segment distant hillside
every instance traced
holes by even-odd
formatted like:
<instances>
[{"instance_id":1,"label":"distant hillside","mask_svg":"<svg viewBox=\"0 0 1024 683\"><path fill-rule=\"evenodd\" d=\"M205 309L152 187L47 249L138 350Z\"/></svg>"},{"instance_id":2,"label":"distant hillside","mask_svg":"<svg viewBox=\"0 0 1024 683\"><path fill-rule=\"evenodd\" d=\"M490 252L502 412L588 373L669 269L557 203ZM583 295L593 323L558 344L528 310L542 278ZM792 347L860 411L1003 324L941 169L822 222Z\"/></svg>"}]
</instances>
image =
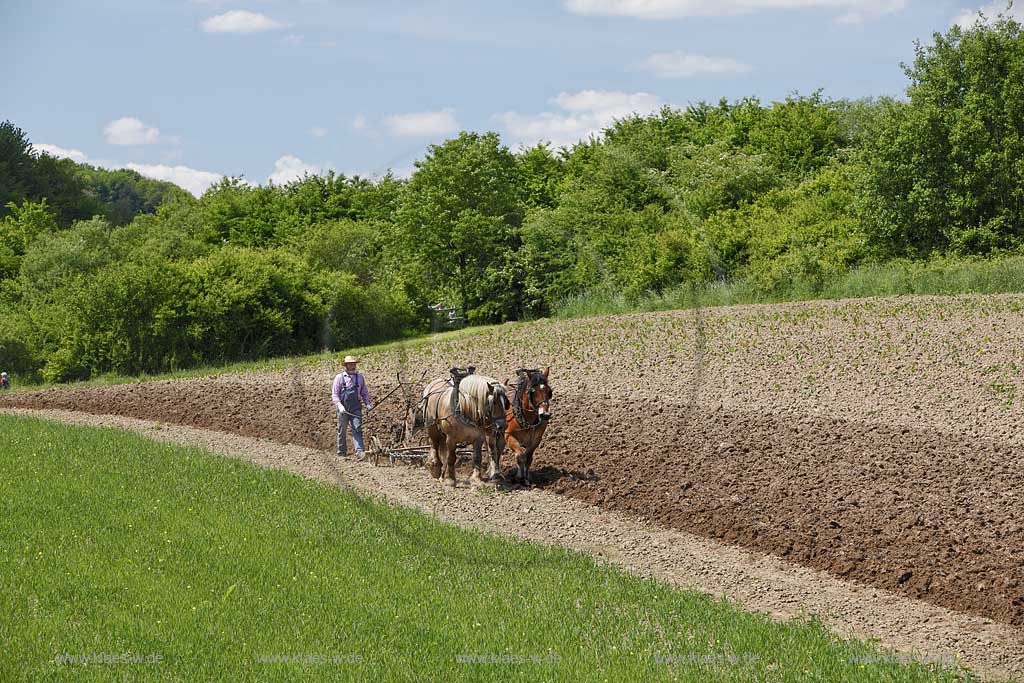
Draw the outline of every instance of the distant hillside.
<instances>
[{"instance_id":1,"label":"distant hillside","mask_svg":"<svg viewBox=\"0 0 1024 683\"><path fill-rule=\"evenodd\" d=\"M8 202L19 206L25 201L41 201L44 197L58 225L66 227L77 221L99 215L115 226L126 225L138 214L153 214L161 204L172 199L193 200L186 191L172 183L145 178L133 170L109 170L54 157L33 148L26 134L8 120L0 124L0 219L9 214Z\"/></svg>"}]
</instances>

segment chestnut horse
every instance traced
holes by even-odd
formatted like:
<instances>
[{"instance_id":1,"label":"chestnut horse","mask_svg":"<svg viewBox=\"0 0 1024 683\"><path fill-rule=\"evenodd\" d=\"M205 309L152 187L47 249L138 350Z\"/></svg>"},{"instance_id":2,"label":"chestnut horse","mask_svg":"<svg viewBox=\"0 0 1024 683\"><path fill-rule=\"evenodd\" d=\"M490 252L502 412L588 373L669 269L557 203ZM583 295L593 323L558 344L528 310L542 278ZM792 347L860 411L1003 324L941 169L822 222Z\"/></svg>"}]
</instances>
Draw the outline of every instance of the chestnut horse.
<instances>
[{"instance_id":1,"label":"chestnut horse","mask_svg":"<svg viewBox=\"0 0 1024 683\"><path fill-rule=\"evenodd\" d=\"M473 473L470 480L476 483L482 482L482 446L486 440L491 451L491 464L486 480L500 479L500 455L505 446L506 412L510 405L505 389L499 381L483 375L470 374L460 379L457 398L453 394L455 387L452 381L446 378L436 379L426 386L416 423L426 427L431 446L428 467L431 474L436 480L442 478L442 465L449 484L454 485L458 444L467 444L473 447Z\"/></svg>"},{"instance_id":2,"label":"chestnut horse","mask_svg":"<svg viewBox=\"0 0 1024 683\"><path fill-rule=\"evenodd\" d=\"M506 386L506 390L514 394L506 416L507 424L505 432L505 441L517 458L517 466L514 479L527 486L531 485L529 472L534 452L540 444L549 421L552 416L550 406L552 390L547 380L550 368L546 367L543 371L536 369L517 369L517 384Z\"/></svg>"}]
</instances>

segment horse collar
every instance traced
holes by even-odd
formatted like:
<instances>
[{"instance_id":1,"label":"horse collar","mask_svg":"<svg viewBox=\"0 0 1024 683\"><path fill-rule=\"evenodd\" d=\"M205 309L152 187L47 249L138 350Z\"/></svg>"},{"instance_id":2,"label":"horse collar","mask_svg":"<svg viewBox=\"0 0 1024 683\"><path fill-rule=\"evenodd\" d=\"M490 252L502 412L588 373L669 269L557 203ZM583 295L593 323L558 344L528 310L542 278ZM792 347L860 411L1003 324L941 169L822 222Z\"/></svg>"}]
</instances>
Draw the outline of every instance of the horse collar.
<instances>
[{"instance_id":1,"label":"horse collar","mask_svg":"<svg viewBox=\"0 0 1024 683\"><path fill-rule=\"evenodd\" d=\"M468 366L465 368L454 367L449 370L452 377L452 385L453 389L451 394L450 403L450 410L453 415L462 415L459 398L459 386L462 380L475 373L475 366Z\"/></svg>"}]
</instances>

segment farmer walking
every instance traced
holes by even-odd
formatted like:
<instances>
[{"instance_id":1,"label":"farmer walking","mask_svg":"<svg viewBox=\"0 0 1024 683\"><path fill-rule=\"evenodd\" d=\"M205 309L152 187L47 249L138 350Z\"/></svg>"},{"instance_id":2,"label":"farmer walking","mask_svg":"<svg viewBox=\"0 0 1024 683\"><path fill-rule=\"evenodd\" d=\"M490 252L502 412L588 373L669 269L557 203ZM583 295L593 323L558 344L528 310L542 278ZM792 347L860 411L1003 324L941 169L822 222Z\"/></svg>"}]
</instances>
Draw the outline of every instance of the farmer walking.
<instances>
[{"instance_id":1,"label":"farmer walking","mask_svg":"<svg viewBox=\"0 0 1024 683\"><path fill-rule=\"evenodd\" d=\"M349 355L344 358L345 370L334 377L332 388L332 399L337 415L337 454L341 457L347 457L346 428L350 426L356 459L361 460L364 455L362 407L364 403L367 413L371 410L371 399L363 375L356 370L358 359Z\"/></svg>"}]
</instances>

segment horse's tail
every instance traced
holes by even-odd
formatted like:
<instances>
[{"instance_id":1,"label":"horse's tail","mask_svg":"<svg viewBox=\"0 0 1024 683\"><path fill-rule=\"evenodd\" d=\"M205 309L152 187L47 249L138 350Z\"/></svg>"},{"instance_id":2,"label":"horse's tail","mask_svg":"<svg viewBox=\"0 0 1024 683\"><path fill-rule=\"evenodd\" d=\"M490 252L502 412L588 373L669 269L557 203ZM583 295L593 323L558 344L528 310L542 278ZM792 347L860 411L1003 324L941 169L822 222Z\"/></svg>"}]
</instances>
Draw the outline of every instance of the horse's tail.
<instances>
[{"instance_id":1,"label":"horse's tail","mask_svg":"<svg viewBox=\"0 0 1024 683\"><path fill-rule=\"evenodd\" d=\"M428 423L436 423L440 418L441 397L449 387L443 380L435 380L425 387L421 398L413 412L413 424L412 433L414 434L427 427ZM434 402L431 407L432 398Z\"/></svg>"}]
</instances>

